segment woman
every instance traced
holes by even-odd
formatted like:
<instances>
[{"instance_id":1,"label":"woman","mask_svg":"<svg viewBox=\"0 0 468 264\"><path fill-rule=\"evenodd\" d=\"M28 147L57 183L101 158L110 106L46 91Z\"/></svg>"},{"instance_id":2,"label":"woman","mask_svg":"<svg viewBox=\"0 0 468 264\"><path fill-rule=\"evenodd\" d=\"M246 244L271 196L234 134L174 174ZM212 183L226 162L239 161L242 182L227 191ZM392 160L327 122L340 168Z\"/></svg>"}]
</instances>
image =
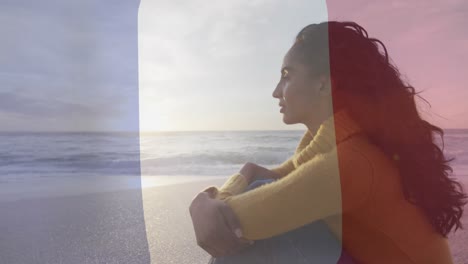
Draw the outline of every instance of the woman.
<instances>
[{"instance_id":1,"label":"woman","mask_svg":"<svg viewBox=\"0 0 468 264\"><path fill-rule=\"evenodd\" d=\"M438 133L443 138L443 130L420 118L415 103L415 89L403 82L397 69L390 62L385 46L379 40L369 37L362 27L352 22L326 22L307 26L299 32L293 45L284 57L281 78L272 96L279 99L284 124L301 123L308 127L293 156L278 167L271 170L249 163L238 173L234 174L220 189L212 186L201 192L192 202L190 209L198 244L213 256L212 263L333 263L347 259L348 263L453 263L446 238L449 232L462 227L460 221L467 196L459 183L448 177L452 170L433 138L433 133ZM274 179L263 184L256 182L256 177ZM314 246L327 245L314 252ZM379 51L378 43L383 46L383 52Z\"/></svg>"}]
</instances>

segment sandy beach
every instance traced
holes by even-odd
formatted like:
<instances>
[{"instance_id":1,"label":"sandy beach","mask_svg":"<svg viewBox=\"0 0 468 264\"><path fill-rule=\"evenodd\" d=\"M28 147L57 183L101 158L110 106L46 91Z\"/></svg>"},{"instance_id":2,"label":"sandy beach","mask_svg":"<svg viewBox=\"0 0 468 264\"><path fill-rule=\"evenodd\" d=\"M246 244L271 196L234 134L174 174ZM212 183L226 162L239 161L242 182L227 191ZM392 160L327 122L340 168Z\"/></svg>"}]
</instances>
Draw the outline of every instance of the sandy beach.
<instances>
[{"instance_id":1,"label":"sandy beach","mask_svg":"<svg viewBox=\"0 0 468 264\"><path fill-rule=\"evenodd\" d=\"M49 263L83 264L92 263L151 263L170 263L207 263L210 256L196 245L188 208L191 200L207 184L222 184L226 179L212 176L209 181L193 178L179 177L175 180L170 180L165 176L154 182L145 180L146 188L140 189L115 190L116 185L105 191L91 190L81 192L84 187L77 186L74 191L67 195L60 189L46 197L44 193L35 193L34 196L24 194L23 191L14 197L10 192L10 199L0 199L0 210L2 214L0 221L0 228L2 235L0 241L0 263L10 264ZM180 183L183 179L187 183Z\"/></svg>"},{"instance_id":2,"label":"sandy beach","mask_svg":"<svg viewBox=\"0 0 468 264\"><path fill-rule=\"evenodd\" d=\"M0 263L151 263L166 264L172 263L203 264L208 262L210 256L200 248L196 244L188 210L191 199L203 188L209 185L221 185L225 179L203 180L144 188L142 193L139 189L113 191L102 193L90 193L79 195L20 200L0 203L0 209L3 213L0 223L2 234L0 241ZM462 246L468 244L468 231L460 230L449 238L455 263L462 264L468 263L468 251ZM468 228L468 217L466 213L463 219L464 226Z\"/></svg>"}]
</instances>

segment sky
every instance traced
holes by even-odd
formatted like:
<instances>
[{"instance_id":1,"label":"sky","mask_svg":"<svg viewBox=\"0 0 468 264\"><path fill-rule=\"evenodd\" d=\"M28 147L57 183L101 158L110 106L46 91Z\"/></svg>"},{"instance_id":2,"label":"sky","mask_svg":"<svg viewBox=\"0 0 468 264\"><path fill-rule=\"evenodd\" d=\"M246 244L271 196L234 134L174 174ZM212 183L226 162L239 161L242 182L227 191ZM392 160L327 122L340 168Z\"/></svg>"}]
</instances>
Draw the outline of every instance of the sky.
<instances>
[{"instance_id":1,"label":"sky","mask_svg":"<svg viewBox=\"0 0 468 264\"><path fill-rule=\"evenodd\" d=\"M371 36L380 39L386 46L392 60L409 81L432 106L419 103L424 119L444 128L468 128L467 86L468 58L468 32L464 27L467 23L468 4L462 0L436 1L381 1L361 0L355 1L331 0L325 1L231 0L205 1L193 0L179 1L169 0L99 1L85 0L53 1L14 0L2 1L0 11L0 34L5 36L0 44L0 131L82 131L135 130L145 131L164 130L264 130L303 129L303 125L285 125L279 112L278 101L271 95L279 79L283 56L292 44L295 36L305 25L329 20L350 20L361 24Z\"/></svg>"},{"instance_id":2,"label":"sky","mask_svg":"<svg viewBox=\"0 0 468 264\"><path fill-rule=\"evenodd\" d=\"M0 34L2 38L0 45L0 131L91 131L114 130L138 130L138 44L137 27L138 1L128 0L75 0L65 1L45 0L41 1L27 0L2 0L0 4Z\"/></svg>"}]
</instances>

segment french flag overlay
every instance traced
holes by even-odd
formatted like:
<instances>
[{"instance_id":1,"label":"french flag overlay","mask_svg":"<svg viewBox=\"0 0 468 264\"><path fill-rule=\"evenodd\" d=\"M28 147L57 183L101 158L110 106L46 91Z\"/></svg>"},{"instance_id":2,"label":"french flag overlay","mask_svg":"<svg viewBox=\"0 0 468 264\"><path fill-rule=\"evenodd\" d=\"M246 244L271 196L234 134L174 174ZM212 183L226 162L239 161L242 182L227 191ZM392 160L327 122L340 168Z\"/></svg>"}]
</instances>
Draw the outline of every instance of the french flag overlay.
<instances>
[{"instance_id":1,"label":"french flag overlay","mask_svg":"<svg viewBox=\"0 0 468 264\"><path fill-rule=\"evenodd\" d=\"M138 1L50 1L21 0L0 2L1 33L3 40L0 50L0 118L1 122L0 149L0 263L150 263L143 211L140 174L138 83Z\"/></svg>"},{"instance_id":2,"label":"french flag overlay","mask_svg":"<svg viewBox=\"0 0 468 264\"><path fill-rule=\"evenodd\" d=\"M384 43L392 63L399 69L403 79L415 88L431 105L419 99L418 106L421 117L444 130L444 155L457 158L450 164L454 171L452 177L468 187L468 109L467 105L468 32L465 28L468 6L463 0L440 1L306 0L291 1L265 0L174 1L170 0L42 0L1 0L0 6L0 161L0 264L31 263L173 263L206 264L212 257L197 244L189 208L192 199L209 185L221 186L248 161L269 168L277 167L293 155L306 127L300 125L284 125L277 101L272 94L280 78L283 59L300 30L308 25L331 20L356 22L367 30L370 38L377 38ZM447 235L454 263L468 263L468 234L464 229ZM357 229L352 217L346 216L334 223L343 227L340 236L347 243ZM334 254L338 263L353 263L338 250ZM350 196L344 191L354 182L340 182L343 200ZM350 241L365 248L367 241ZM468 228L467 214L460 221ZM344 206L353 201L342 200Z\"/></svg>"}]
</instances>

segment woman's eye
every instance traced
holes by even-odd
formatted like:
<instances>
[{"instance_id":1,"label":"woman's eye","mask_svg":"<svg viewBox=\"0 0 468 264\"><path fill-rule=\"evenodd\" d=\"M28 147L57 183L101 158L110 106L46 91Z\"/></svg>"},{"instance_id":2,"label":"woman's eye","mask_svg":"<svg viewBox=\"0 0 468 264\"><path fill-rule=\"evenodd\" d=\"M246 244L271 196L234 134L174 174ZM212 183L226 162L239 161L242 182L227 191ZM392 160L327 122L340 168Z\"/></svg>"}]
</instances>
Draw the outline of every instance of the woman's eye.
<instances>
[{"instance_id":1,"label":"woman's eye","mask_svg":"<svg viewBox=\"0 0 468 264\"><path fill-rule=\"evenodd\" d=\"M282 76L280 77L285 78L288 76L288 70L283 70L282 72Z\"/></svg>"}]
</instances>

